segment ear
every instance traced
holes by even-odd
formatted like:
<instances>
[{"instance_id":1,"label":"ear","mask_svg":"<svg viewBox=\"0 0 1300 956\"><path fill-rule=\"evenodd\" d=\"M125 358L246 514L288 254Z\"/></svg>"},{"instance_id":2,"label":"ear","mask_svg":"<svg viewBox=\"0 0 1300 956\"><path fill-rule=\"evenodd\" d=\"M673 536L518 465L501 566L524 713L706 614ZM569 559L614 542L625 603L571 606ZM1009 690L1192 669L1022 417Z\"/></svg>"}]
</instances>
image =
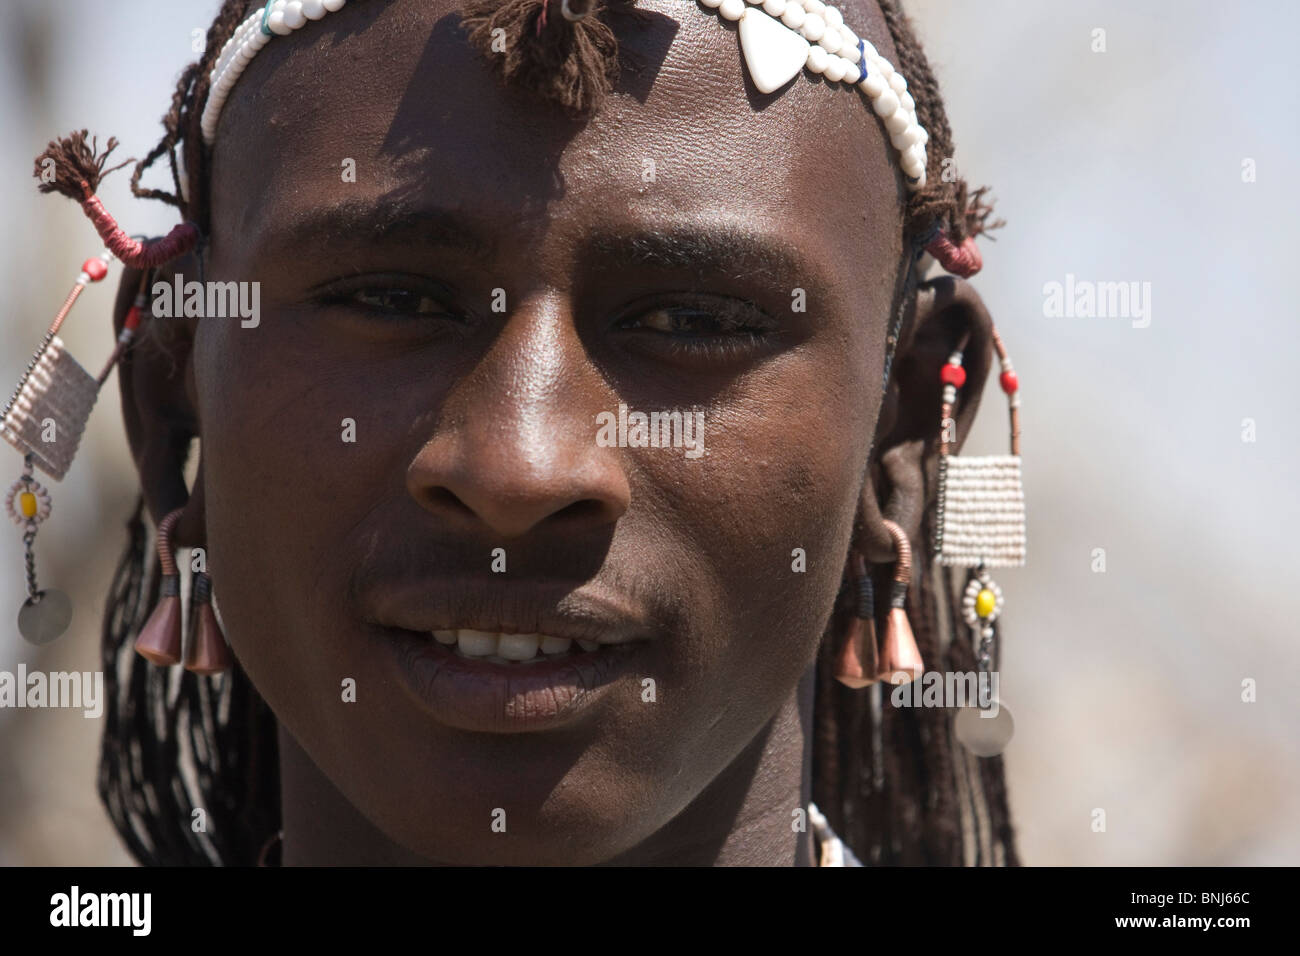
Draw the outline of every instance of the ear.
<instances>
[{"instance_id":1,"label":"ear","mask_svg":"<svg viewBox=\"0 0 1300 956\"><path fill-rule=\"evenodd\" d=\"M874 447L861 500L858 546L871 563L892 563L895 559L891 538L881 523L884 517L897 523L915 544L920 533L922 517L936 491L938 446L941 433L942 389L940 371L954 351L961 350L966 378L954 412L957 440L954 450L959 449L974 420L993 359L993 321L979 296L967 281L948 275L920 284L904 326L904 338L898 344L892 374L879 417Z\"/></svg>"},{"instance_id":2,"label":"ear","mask_svg":"<svg viewBox=\"0 0 1300 956\"><path fill-rule=\"evenodd\" d=\"M120 357L117 370L125 430L140 479L144 500L155 525L167 514L183 505L186 509L174 532L174 542L181 547L204 543L201 466L193 493L186 487L184 472L192 441L199 433L196 398L190 356L193 339L193 323L184 319L152 316L153 290L158 283L172 284L177 273L193 276L200 274L197 260L192 253L144 274L142 319L131 345ZM142 271L129 267L124 270L115 301L113 317L115 335L119 333L141 287Z\"/></svg>"}]
</instances>

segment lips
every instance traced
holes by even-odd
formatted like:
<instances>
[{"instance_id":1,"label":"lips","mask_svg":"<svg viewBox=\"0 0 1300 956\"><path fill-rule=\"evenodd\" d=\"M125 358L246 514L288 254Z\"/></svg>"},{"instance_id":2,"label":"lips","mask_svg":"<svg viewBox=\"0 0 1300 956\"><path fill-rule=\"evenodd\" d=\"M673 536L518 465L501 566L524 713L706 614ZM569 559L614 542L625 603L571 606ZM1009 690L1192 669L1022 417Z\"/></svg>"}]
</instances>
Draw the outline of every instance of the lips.
<instances>
[{"instance_id":1,"label":"lips","mask_svg":"<svg viewBox=\"0 0 1300 956\"><path fill-rule=\"evenodd\" d=\"M640 696L640 676L647 672L660 633L626 603L592 591L574 591L524 583L488 589L445 582L433 584L415 582L388 592L374 603L369 626L388 647L399 682L416 703L439 723L464 730L497 733L535 732L565 725L591 711L600 700L622 691Z\"/></svg>"}]
</instances>

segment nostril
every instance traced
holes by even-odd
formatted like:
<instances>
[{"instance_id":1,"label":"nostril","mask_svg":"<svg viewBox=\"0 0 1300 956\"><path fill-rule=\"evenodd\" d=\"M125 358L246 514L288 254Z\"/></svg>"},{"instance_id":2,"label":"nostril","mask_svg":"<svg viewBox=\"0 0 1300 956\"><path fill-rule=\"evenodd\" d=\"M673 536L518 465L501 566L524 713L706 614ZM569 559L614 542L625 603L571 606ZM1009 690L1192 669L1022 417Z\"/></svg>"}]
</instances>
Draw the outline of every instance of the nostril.
<instances>
[{"instance_id":1,"label":"nostril","mask_svg":"<svg viewBox=\"0 0 1300 956\"><path fill-rule=\"evenodd\" d=\"M553 513L550 517L561 522L603 519L607 516L607 508L605 504L595 499L589 498L576 501Z\"/></svg>"},{"instance_id":2,"label":"nostril","mask_svg":"<svg viewBox=\"0 0 1300 956\"><path fill-rule=\"evenodd\" d=\"M445 487L438 486L426 491L426 501L432 508L470 517L474 517L476 512L451 490Z\"/></svg>"}]
</instances>

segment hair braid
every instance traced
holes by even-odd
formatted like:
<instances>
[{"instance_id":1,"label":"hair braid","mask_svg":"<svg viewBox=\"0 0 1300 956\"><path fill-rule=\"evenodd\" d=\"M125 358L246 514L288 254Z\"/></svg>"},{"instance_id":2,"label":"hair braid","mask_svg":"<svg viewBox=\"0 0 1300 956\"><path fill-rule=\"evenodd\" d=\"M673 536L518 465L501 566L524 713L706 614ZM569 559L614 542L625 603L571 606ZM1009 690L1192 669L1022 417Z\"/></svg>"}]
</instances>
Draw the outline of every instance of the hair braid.
<instances>
[{"instance_id":1,"label":"hair braid","mask_svg":"<svg viewBox=\"0 0 1300 956\"><path fill-rule=\"evenodd\" d=\"M139 198L160 200L181 209L184 217L185 207L175 154L175 148L180 136L180 118L182 105L200 65L196 63L188 66L182 74L174 93L171 108L163 118L165 133L163 138L134 168L130 182L132 193ZM168 156L176 193L169 193L163 190L140 187L139 183L144 172L165 152Z\"/></svg>"}]
</instances>

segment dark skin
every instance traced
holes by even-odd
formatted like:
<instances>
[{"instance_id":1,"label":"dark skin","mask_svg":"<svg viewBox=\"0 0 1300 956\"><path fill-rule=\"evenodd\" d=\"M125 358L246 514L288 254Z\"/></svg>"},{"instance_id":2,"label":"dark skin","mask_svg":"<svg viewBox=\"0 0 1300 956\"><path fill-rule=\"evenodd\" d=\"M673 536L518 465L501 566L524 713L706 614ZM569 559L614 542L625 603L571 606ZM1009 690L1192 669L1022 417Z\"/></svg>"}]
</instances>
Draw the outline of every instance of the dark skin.
<instances>
[{"instance_id":1,"label":"dark skin","mask_svg":"<svg viewBox=\"0 0 1300 956\"><path fill-rule=\"evenodd\" d=\"M286 864L563 863L810 864L812 844L790 824L809 798L812 666L854 536L870 562L893 560L876 502L917 539L939 423L939 368L955 346L967 345L968 394L978 394L990 367L989 316L968 284L947 278L921 288L909 309L892 388L881 404L886 339L904 268L903 181L879 123L858 94L801 78L770 97L757 94L743 74L734 29L679 3L641 3L661 15L619 41L656 64L638 95L614 95L586 126L500 84L453 27L456 2L358 3L258 55L224 108L214 154L211 237L204 278L261 282L261 325L245 330L235 318L155 323L156 348L138 348L121 369L127 429L153 518L186 504L177 541L205 547L223 622L234 653L279 720ZM481 734L434 722L400 691L366 624L376 594L393 581L452 581L489 608L511 593L600 592L632 608L655 632L640 672L559 729ZM634 409L704 408L708 456L692 461L675 449L598 447L594 416L623 402ZM845 18L890 58L895 54L875 5L844 3ZM190 495L180 474L189 436L201 437L201 472ZM375 221L397 208L413 213L410 231ZM628 236L655 247L657 259L628 255ZM492 549L507 551L508 574L491 573ZM792 548L807 552L807 572L792 572ZM340 181L343 159L356 160L356 183ZM356 420L357 442L342 442L342 419ZM656 681L657 702L643 702L641 678ZM356 703L341 702L343 679L356 680ZM507 832L490 829L494 808L507 811ZM807 312L791 310L793 289L806 290ZM199 277L190 258L164 272ZM118 320L139 275L125 276ZM505 289L507 312L491 310L494 290ZM655 160L655 182L643 183L644 158Z\"/></svg>"}]
</instances>

